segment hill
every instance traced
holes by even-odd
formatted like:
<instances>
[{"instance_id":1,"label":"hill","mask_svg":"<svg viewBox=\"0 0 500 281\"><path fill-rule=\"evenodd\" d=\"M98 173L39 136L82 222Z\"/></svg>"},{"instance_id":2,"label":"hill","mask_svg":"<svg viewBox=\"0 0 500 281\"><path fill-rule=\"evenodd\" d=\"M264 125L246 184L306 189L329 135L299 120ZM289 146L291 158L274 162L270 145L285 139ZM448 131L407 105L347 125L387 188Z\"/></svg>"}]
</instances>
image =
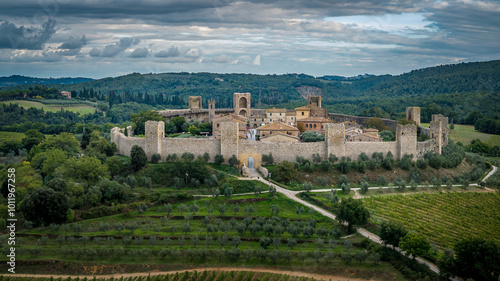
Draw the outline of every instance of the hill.
<instances>
[{"instance_id":1,"label":"hill","mask_svg":"<svg viewBox=\"0 0 500 281\"><path fill-rule=\"evenodd\" d=\"M59 89L79 93L90 90L95 92L102 93L105 97L111 93L123 96L112 103L147 100L145 94L179 99L185 103L188 96L202 96L205 104L210 97L216 99L216 108L232 107L232 93L237 92L252 92L252 106L260 108L273 107L293 108L304 104L304 98L312 94L321 94L323 98L323 106L331 112L347 114L380 117L396 119L401 117L407 106L418 106L422 108L422 122L429 122L431 115L440 113L450 117L456 123L461 123L469 112L478 111L485 116L494 116L497 112L497 106L500 102L500 60L495 61L465 63L432 67L416 70L396 76L388 75L375 76L366 74L350 78L338 76L325 76L316 78L305 74L266 75L244 74L190 73L185 72L177 73L145 74L135 73L123 76L98 79L76 84L59 85ZM158 102L149 103L153 105L184 104L169 102L162 103L163 98ZM26 90L28 85L15 86ZM129 97L141 95L140 99Z\"/></svg>"},{"instance_id":2,"label":"hill","mask_svg":"<svg viewBox=\"0 0 500 281\"><path fill-rule=\"evenodd\" d=\"M16 75L12 75L7 77L0 77L0 87L9 87L23 85L37 84L42 85L54 84L59 85L67 85L76 84L93 80L90 78L79 77L73 78L69 77L61 78L39 78L24 76Z\"/></svg>"}]
</instances>

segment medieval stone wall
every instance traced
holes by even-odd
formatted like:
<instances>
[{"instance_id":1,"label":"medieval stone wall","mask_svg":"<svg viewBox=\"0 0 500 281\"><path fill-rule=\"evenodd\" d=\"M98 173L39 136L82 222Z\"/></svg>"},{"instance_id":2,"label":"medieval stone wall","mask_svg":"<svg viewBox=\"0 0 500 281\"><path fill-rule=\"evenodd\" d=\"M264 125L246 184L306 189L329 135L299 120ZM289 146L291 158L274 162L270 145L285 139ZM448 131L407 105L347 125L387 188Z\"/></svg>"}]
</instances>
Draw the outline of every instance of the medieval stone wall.
<instances>
[{"instance_id":1,"label":"medieval stone wall","mask_svg":"<svg viewBox=\"0 0 500 281\"><path fill-rule=\"evenodd\" d=\"M397 142L346 142L345 157L349 157L353 160L357 160L359 156L363 151L367 156L371 158L372 154L375 152L380 152L384 154L384 157L390 151L395 158L397 157ZM340 156L336 154L337 158Z\"/></svg>"},{"instance_id":2,"label":"medieval stone wall","mask_svg":"<svg viewBox=\"0 0 500 281\"><path fill-rule=\"evenodd\" d=\"M365 117L355 116L340 114L332 113L328 113L328 118L334 121L334 122L341 123L347 121L352 121L357 123L366 127L366 122L370 117ZM397 121L395 120L380 118L383 122L385 126L389 127L392 131L396 129Z\"/></svg>"},{"instance_id":3,"label":"medieval stone wall","mask_svg":"<svg viewBox=\"0 0 500 281\"><path fill-rule=\"evenodd\" d=\"M213 162L216 155L220 154L221 146L220 147L221 142L215 139L195 138L163 138L161 146L161 152L162 160L164 160L168 155L175 154L180 157L183 153L191 153L196 156L206 154L204 153L209 153L210 157L210 162Z\"/></svg>"}]
</instances>

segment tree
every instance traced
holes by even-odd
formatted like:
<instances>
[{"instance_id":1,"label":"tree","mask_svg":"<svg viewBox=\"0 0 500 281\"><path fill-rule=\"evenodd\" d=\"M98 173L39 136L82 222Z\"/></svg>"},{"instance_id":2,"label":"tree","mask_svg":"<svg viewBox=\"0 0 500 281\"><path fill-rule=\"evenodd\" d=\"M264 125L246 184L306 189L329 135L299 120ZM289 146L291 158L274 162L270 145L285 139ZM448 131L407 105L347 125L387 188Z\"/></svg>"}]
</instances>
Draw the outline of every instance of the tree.
<instances>
[{"instance_id":1,"label":"tree","mask_svg":"<svg viewBox=\"0 0 500 281\"><path fill-rule=\"evenodd\" d=\"M81 179L86 181L90 184L94 184L101 178L108 178L110 177L107 164L102 164L100 160L94 157L84 157L80 158L70 157L64 164L57 168L55 174L64 178L71 178L77 180Z\"/></svg>"},{"instance_id":2,"label":"tree","mask_svg":"<svg viewBox=\"0 0 500 281\"><path fill-rule=\"evenodd\" d=\"M267 237L263 236L264 237L261 237L259 241L260 245L263 249L267 249L267 248L271 243L271 239Z\"/></svg>"},{"instance_id":3,"label":"tree","mask_svg":"<svg viewBox=\"0 0 500 281\"><path fill-rule=\"evenodd\" d=\"M228 159L228 164L234 167L238 167L240 163L240 162L236 156L236 155L233 154L229 160Z\"/></svg>"},{"instance_id":4,"label":"tree","mask_svg":"<svg viewBox=\"0 0 500 281\"><path fill-rule=\"evenodd\" d=\"M145 111L141 111L138 113L133 113L131 114L131 118L132 122L136 125L136 135L145 134L145 125L146 121L165 121L165 120L161 114L153 110L143 110Z\"/></svg>"},{"instance_id":5,"label":"tree","mask_svg":"<svg viewBox=\"0 0 500 281\"><path fill-rule=\"evenodd\" d=\"M303 185L303 189L307 192L310 192L308 191L312 190L312 184L309 182L305 182Z\"/></svg>"},{"instance_id":6,"label":"tree","mask_svg":"<svg viewBox=\"0 0 500 281\"><path fill-rule=\"evenodd\" d=\"M364 180L362 180L360 184L360 190L362 194L366 194L368 192L369 188L369 187L368 183Z\"/></svg>"},{"instance_id":7,"label":"tree","mask_svg":"<svg viewBox=\"0 0 500 281\"><path fill-rule=\"evenodd\" d=\"M123 169L123 163L118 156L110 156L112 157L107 157L105 162L108 167L108 169L111 174L111 176L115 176L119 174Z\"/></svg>"},{"instance_id":8,"label":"tree","mask_svg":"<svg viewBox=\"0 0 500 281\"><path fill-rule=\"evenodd\" d=\"M411 254L414 260L418 256L423 256L427 254L431 247L430 244L425 237L417 233L409 233L400 239L399 247L406 252L408 256Z\"/></svg>"},{"instance_id":9,"label":"tree","mask_svg":"<svg viewBox=\"0 0 500 281\"><path fill-rule=\"evenodd\" d=\"M367 127L372 128L378 129L380 131L390 130L389 129L384 123L383 120L377 117L370 117L372 118L368 118L366 122Z\"/></svg>"},{"instance_id":10,"label":"tree","mask_svg":"<svg viewBox=\"0 0 500 281\"><path fill-rule=\"evenodd\" d=\"M328 156L328 161L332 164L336 164L334 163L338 161L338 157L334 154L330 153L329 158Z\"/></svg>"},{"instance_id":11,"label":"tree","mask_svg":"<svg viewBox=\"0 0 500 281\"><path fill-rule=\"evenodd\" d=\"M142 148L143 147L137 146L139 145L134 145L131 150L131 163L132 167L135 171L139 171L140 169L146 165L147 158L146 154Z\"/></svg>"},{"instance_id":12,"label":"tree","mask_svg":"<svg viewBox=\"0 0 500 281\"><path fill-rule=\"evenodd\" d=\"M160 160L161 162L161 155L157 153L156 153L152 155L151 158L151 162L155 164L159 162Z\"/></svg>"},{"instance_id":13,"label":"tree","mask_svg":"<svg viewBox=\"0 0 500 281\"><path fill-rule=\"evenodd\" d=\"M363 202L360 200L356 200L349 198L341 201L336 211L337 219L342 223L348 223L348 232L352 234L353 227L356 226L366 224L370 215L368 210L363 206Z\"/></svg>"},{"instance_id":14,"label":"tree","mask_svg":"<svg viewBox=\"0 0 500 281\"><path fill-rule=\"evenodd\" d=\"M69 204L67 196L61 192L57 192L52 189L43 187L35 190L24 199L21 204L20 210L26 220L33 222L33 224L37 226L42 224L47 225L54 223L60 224L66 222L66 215L69 208Z\"/></svg>"},{"instance_id":15,"label":"tree","mask_svg":"<svg viewBox=\"0 0 500 281\"><path fill-rule=\"evenodd\" d=\"M297 170L292 162L286 161L282 161L282 162L278 164L274 170L273 174L275 174L277 179L285 182L290 182L293 178L294 180L296 173L297 175Z\"/></svg>"},{"instance_id":16,"label":"tree","mask_svg":"<svg viewBox=\"0 0 500 281\"><path fill-rule=\"evenodd\" d=\"M454 260L448 262L449 267L445 270L453 275L457 275L464 278L471 278L475 280L489 280L494 281L499 280L500 274L500 247L494 242L485 240L481 238L470 238L459 241L454 245L455 255ZM444 264L442 260L440 264ZM452 257L448 257L449 260Z\"/></svg>"},{"instance_id":17,"label":"tree","mask_svg":"<svg viewBox=\"0 0 500 281\"><path fill-rule=\"evenodd\" d=\"M46 149L48 149L57 148L67 152L70 155L77 155L80 151L80 143L76 137L72 134L64 132L56 136L48 136L44 143Z\"/></svg>"},{"instance_id":18,"label":"tree","mask_svg":"<svg viewBox=\"0 0 500 281\"><path fill-rule=\"evenodd\" d=\"M215 156L214 161L215 164L218 165L222 164L224 161L224 159L222 155L219 154Z\"/></svg>"},{"instance_id":19,"label":"tree","mask_svg":"<svg viewBox=\"0 0 500 281\"><path fill-rule=\"evenodd\" d=\"M267 165L272 165L274 163L274 159L272 154L270 151L269 155L263 154L262 157L262 162L266 164Z\"/></svg>"},{"instance_id":20,"label":"tree","mask_svg":"<svg viewBox=\"0 0 500 281\"><path fill-rule=\"evenodd\" d=\"M402 224L398 222L392 221L383 221L381 225L380 233L380 237L384 244L388 245L392 245L393 247L397 247L402 237L405 237L408 233L408 232Z\"/></svg>"}]
</instances>

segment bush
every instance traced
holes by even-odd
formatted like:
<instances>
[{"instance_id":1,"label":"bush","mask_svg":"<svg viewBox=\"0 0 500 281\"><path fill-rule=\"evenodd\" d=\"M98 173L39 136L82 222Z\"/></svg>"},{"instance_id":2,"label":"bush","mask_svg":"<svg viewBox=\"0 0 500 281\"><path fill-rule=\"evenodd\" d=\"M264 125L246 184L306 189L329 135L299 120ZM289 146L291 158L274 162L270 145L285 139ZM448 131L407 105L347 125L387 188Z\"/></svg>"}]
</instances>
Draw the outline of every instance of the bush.
<instances>
[{"instance_id":1,"label":"bush","mask_svg":"<svg viewBox=\"0 0 500 281\"><path fill-rule=\"evenodd\" d=\"M301 138L303 142L316 142L325 141L325 136L317 133L313 131L310 131L302 133Z\"/></svg>"},{"instance_id":2,"label":"bush","mask_svg":"<svg viewBox=\"0 0 500 281\"><path fill-rule=\"evenodd\" d=\"M161 162L161 158L160 154L156 153L154 154L153 154L151 158L151 162L155 164L159 162L160 160Z\"/></svg>"},{"instance_id":3,"label":"bush","mask_svg":"<svg viewBox=\"0 0 500 281\"><path fill-rule=\"evenodd\" d=\"M419 169L426 169L428 164L428 163L427 159L422 158L417 160L416 165Z\"/></svg>"},{"instance_id":4,"label":"bush","mask_svg":"<svg viewBox=\"0 0 500 281\"><path fill-rule=\"evenodd\" d=\"M224 160L223 156L219 154L220 155L216 155L214 159L214 163L217 165L221 165L224 161Z\"/></svg>"},{"instance_id":5,"label":"bush","mask_svg":"<svg viewBox=\"0 0 500 281\"><path fill-rule=\"evenodd\" d=\"M272 153L269 153L269 155L263 154L262 157L262 162L267 165L272 165L274 163L274 159Z\"/></svg>"},{"instance_id":6,"label":"bush","mask_svg":"<svg viewBox=\"0 0 500 281\"><path fill-rule=\"evenodd\" d=\"M413 155L409 155L405 154L401 160L399 162L399 167L404 170L408 170L410 169L412 165L412 161Z\"/></svg>"}]
</instances>

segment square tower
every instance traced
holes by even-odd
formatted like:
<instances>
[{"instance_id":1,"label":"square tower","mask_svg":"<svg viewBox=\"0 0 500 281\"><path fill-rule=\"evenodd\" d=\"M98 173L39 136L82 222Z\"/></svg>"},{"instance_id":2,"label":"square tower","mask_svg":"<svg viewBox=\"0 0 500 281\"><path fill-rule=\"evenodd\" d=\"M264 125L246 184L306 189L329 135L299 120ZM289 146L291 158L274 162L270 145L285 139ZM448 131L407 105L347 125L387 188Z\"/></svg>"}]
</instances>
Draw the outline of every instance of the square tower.
<instances>
[{"instance_id":1,"label":"square tower","mask_svg":"<svg viewBox=\"0 0 500 281\"><path fill-rule=\"evenodd\" d=\"M235 111L235 114L238 115L245 117L249 117L251 114L251 94L249 93L234 93L233 96L233 107Z\"/></svg>"},{"instance_id":2,"label":"square tower","mask_svg":"<svg viewBox=\"0 0 500 281\"><path fill-rule=\"evenodd\" d=\"M193 111L197 111L201 109L202 109L202 97L200 96L189 96L188 101L188 105L189 109Z\"/></svg>"},{"instance_id":3,"label":"square tower","mask_svg":"<svg viewBox=\"0 0 500 281\"><path fill-rule=\"evenodd\" d=\"M418 107L407 107L406 110L406 119L409 120L414 121L418 128L419 125L420 127L420 108Z\"/></svg>"},{"instance_id":4,"label":"square tower","mask_svg":"<svg viewBox=\"0 0 500 281\"><path fill-rule=\"evenodd\" d=\"M212 97L208 102L208 107L209 119L209 123L213 123L212 122L215 118L215 101Z\"/></svg>"},{"instance_id":5,"label":"square tower","mask_svg":"<svg viewBox=\"0 0 500 281\"><path fill-rule=\"evenodd\" d=\"M309 96L308 99L308 105L313 105L317 107L321 108L321 96Z\"/></svg>"}]
</instances>

